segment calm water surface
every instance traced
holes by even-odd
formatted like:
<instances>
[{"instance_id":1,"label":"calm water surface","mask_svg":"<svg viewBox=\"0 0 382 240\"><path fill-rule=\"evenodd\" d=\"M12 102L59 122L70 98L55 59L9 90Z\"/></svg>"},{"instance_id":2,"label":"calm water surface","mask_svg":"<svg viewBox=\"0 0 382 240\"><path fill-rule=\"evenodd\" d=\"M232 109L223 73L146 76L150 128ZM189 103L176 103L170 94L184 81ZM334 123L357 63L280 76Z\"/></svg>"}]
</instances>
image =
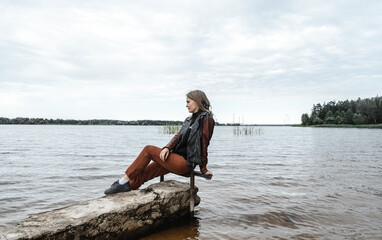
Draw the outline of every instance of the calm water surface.
<instances>
[{"instance_id":1,"label":"calm water surface","mask_svg":"<svg viewBox=\"0 0 382 240\"><path fill-rule=\"evenodd\" d=\"M209 169L215 174L212 182L197 178L196 182L202 202L197 208L196 218L179 226L175 226L143 238L145 239L382 239L382 129L334 129L275 127L263 127L263 135L235 136L231 127L216 127L209 151ZM104 189L121 176L126 168L147 144L163 147L173 136L160 133L159 127L149 126L22 126L0 125L0 227L5 227L32 214L103 196ZM186 180L174 175L167 175L167 179ZM146 183L143 187L160 180L156 179Z\"/></svg>"}]
</instances>

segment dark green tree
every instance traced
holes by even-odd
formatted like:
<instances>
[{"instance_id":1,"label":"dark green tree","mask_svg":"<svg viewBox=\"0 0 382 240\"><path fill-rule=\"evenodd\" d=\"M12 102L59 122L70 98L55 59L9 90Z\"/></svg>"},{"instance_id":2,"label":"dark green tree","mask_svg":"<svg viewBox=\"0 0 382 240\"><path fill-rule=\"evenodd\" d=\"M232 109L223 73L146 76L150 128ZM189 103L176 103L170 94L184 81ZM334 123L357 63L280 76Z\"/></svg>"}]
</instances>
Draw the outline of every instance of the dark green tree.
<instances>
[{"instance_id":1,"label":"dark green tree","mask_svg":"<svg viewBox=\"0 0 382 240\"><path fill-rule=\"evenodd\" d=\"M375 116L377 123L382 123L382 97L378 97L377 95L377 98L375 98L376 107Z\"/></svg>"},{"instance_id":2,"label":"dark green tree","mask_svg":"<svg viewBox=\"0 0 382 240\"><path fill-rule=\"evenodd\" d=\"M318 105L313 105L311 116L315 115L316 116L320 116L322 112L322 107L320 103L316 104Z\"/></svg>"},{"instance_id":3,"label":"dark green tree","mask_svg":"<svg viewBox=\"0 0 382 240\"><path fill-rule=\"evenodd\" d=\"M341 121L345 124L353 124L353 114L354 114L352 110L350 109L348 109L345 114L343 118L343 121Z\"/></svg>"},{"instance_id":4,"label":"dark green tree","mask_svg":"<svg viewBox=\"0 0 382 240\"><path fill-rule=\"evenodd\" d=\"M336 118L335 116L335 123L337 124L341 124L342 122L342 118L339 114Z\"/></svg>"},{"instance_id":5,"label":"dark green tree","mask_svg":"<svg viewBox=\"0 0 382 240\"><path fill-rule=\"evenodd\" d=\"M304 115L303 113L301 119L302 125L307 126L305 125L309 125L311 124L310 121L309 115L305 113Z\"/></svg>"},{"instance_id":6,"label":"dark green tree","mask_svg":"<svg viewBox=\"0 0 382 240\"><path fill-rule=\"evenodd\" d=\"M335 123L335 118L331 110L328 110L325 116L324 122L327 124L331 124Z\"/></svg>"},{"instance_id":7,"label":"dark green tree","mask_svg":"<svg viewBox=\"0 0 382 240\"><path fill-rule=\"evenodd\" d=\"M358 113L354 114L352 119L354 123L355 124L359 125L360 124L364 124L366 122L365 119L362 114Z\"/></svg>"},{"instance_id":8,"label":"dark green tree","mask_svg":"<svg viewBox=\"0 0 382 240\"><path fill-rule=\"evenodd\" d=\"M312 124L315 125L323 124L324 121L320 118L319 117L314 115L312 119Z\"/></svg>"},{"instance_id":9,"label":"dark green tree","mask_svg":"<svg viewBox=\"0 0 382 240\"><path fill-rule=\"evenodd\" d=\"M334 114L335 122L336 124L340 124L342 120L341 113L337 110Z\"/></svg>"}]
</instances>

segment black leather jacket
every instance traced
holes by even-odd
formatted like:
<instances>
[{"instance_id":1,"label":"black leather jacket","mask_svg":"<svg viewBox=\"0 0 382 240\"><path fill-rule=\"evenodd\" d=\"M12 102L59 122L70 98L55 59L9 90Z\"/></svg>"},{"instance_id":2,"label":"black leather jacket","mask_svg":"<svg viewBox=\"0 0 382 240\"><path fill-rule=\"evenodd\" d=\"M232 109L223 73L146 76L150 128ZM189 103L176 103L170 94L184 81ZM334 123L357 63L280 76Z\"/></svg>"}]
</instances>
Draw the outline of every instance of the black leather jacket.
<instances>
[{"instance_id":1,"label":"black leather jacket","mask_svg":"<svg viewBox=\"0 0 382 240\"><path fill-rule=\"evenodd\" d=\"M171 150L175 150L179 142L178 140L182 138L186 133L189 128L191 128L188 138L187 145L187 165L192 166L200 165L206 165L206 162L203 164L202 155L202 148L203 126L203 120L206 118L213 118L208 112L202 112L196 119L194 123L191 126L191 118L189 117L186 118L180 130L174 137L166 147ZM211 132L209 137L213 136ZM207 146L209 143L209 138L208 141Z\"/></svg>"}]
</instances>

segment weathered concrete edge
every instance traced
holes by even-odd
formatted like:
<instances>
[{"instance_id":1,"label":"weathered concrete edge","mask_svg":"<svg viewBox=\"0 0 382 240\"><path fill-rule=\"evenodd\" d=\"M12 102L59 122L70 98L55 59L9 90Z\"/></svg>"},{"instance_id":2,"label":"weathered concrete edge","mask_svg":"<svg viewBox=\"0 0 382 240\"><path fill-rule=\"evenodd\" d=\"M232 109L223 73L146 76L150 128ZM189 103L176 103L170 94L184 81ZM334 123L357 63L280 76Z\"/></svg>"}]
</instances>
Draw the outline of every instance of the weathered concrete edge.
<instances>
[{"instance_id":1,"label":"weathered concrete edge","mask_svg":"<svg viewBox=\"0 0 382 240\"><path fill-rule=\"evenodd\" d=\"M117 239L133 237L150 231L168 222L172 222L189 214L189 200L190 196L188 184L172 180L154 184L142 190L137 190L126 193L120 193L83 202L66 207L42 213L32 215L15 225L0 230L0 240L29 239ZM200 203L200 198L196 195L196 205Z\"/></svg>"}]
</instances>

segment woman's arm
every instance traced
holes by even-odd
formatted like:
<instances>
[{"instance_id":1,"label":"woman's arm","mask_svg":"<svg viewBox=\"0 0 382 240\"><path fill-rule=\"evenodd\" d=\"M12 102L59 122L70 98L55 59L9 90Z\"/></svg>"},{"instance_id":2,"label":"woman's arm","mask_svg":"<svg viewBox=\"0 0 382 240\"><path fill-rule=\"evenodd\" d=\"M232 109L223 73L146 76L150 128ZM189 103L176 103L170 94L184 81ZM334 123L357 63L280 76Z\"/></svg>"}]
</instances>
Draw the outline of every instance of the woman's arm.
<instances>
[{"instance_id":1,"label":"woman's arm","mask_svg":"<svg viewBox=\"0 0 382 240\"><path fill-rule=\"evenodd\" d=\"M168 148L170 151L174 149L177 144L179 140L180 131L180 129L170 141L164 148Z\"/></svg>"},{"instance_id":2,"label":"woman's arm","mask_svg":"<svg viewBox=\"0 0 382 240\"><path fill-rule=\"evenodd\" d=\"M166 146L162 148L162 150L160 154L160 158L164 161L166 160L170 152L177 144L179 139L180 131L181 130L179 130Z\"/></svg>"},{"instance_id":3,"label":"woman's arm","mask_svg":"<svg viewBox=\"0 0 382 240\"><path fill-rule=\"evenodd\" d=\"M204 173L208 172L207 168L208 158L208 152L207 150L210 142L211 136L212 138L215 123L214 119L212 117L208 117L203 120L202 139L202 165L200 165L200 169L202 173Z\"/></svg>"}]
</instances>

